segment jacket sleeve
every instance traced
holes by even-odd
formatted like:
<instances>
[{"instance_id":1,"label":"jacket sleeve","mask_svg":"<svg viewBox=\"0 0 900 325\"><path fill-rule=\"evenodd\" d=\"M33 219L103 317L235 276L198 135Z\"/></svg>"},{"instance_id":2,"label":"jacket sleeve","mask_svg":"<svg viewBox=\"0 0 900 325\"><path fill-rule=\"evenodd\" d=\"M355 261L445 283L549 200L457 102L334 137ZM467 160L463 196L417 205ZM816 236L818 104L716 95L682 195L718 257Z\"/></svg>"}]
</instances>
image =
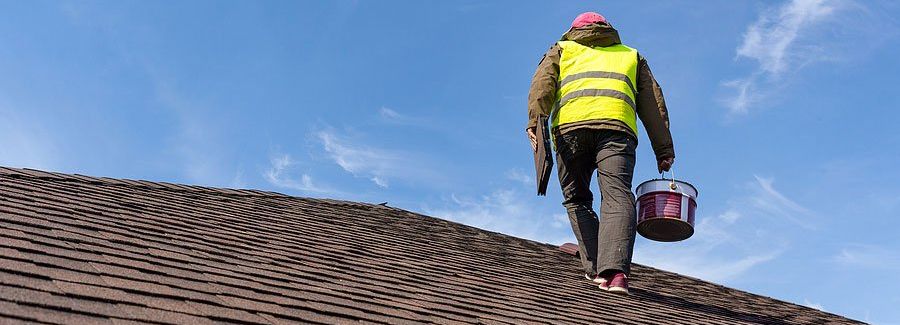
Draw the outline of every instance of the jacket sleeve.
<instances>
[{"instance_id":1,"label":"jacket sleeve","mask_svg":"<svg viewBox=\"0 0 900 325\"><path fill-rule=\"evenodd\" d=\"M653 76L648 64L644 57L640 55L639 59L637 108L638 115L646 130L655 154L658 160L675 157L674 147L673 142L669 128L669 121L667 109L661 88Z\"/></svg>"},{"instance_id":2,"label":"jacket sleeve","mask_svg":"<svg viewBox=\"0 0 900 325\"><path fill-rule=\"evenodd\" d=\"M556 98L559 70L560 48L554 44L544 55L537 68L533 77L528 98L528 119L527 128L536 127L539 115L549 115L554 105Z\"/></svg>"}]
</instances>

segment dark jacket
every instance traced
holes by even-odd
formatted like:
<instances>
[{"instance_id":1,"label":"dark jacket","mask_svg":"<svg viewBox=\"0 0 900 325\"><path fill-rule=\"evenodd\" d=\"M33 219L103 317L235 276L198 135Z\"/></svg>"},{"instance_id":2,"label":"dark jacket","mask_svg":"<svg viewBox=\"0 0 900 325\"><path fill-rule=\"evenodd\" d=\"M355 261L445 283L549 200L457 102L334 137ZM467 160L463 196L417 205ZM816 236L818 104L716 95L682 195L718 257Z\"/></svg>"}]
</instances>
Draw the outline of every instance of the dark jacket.
<instances>
[{"instance_id":1,"label":"dark jacket","mask_svg":"<svg viewBox=\"0 0 900 325\"><path fill-rule=\"evenodd\" d=\"M653 76L645 59L639 55L636 102L638 117L642 122L650 140L657 159L674 158L674 148L669 128L669 123L667 110L661 89ZM560 47L554 44L544 55L533 77L528 100L528 123L527 128L535 127L539 115L549 115L555 104L557 92L561 51ZM562 40L571 40L590 47L609 46L621 43L618 33L613 27L605 24L593 24L584 27L571 29L563 35ZM607 119L601 119L565 124L555 131L558 135L575 129L584 128L609 129L623 131L637 138L633 131L622 121Z\"/></svg>"}]
</instances>

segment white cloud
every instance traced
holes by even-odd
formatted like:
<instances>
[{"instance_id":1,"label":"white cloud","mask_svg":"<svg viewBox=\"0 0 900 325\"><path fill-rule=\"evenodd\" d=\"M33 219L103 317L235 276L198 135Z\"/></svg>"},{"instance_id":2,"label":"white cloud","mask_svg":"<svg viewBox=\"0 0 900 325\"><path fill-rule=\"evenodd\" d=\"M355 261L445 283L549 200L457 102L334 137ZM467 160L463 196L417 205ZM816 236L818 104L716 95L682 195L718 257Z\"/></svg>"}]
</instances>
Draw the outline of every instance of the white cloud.
<instances>
[{"instance_id":1,"label":"white cloud","mask_svg":"<svg viewBox=\"0 0 900 325\"><path fill-rule=\"evenodd\" d=\"M857 269L869 269L892 270L900 271L900 252L873 245L854 244L843 248L837 254L832 257L833 261L843 265Z\"/></svg>"},{"instance_id":2,"label":"white cloud","mask_svg":"<svg viewBox=\"0 0 900 325\"><path fill-rule=\"evenodd\" d=\"M742 217L740 213L734 210L729 210L721 215L720 214L720 219L724 221L724 222L728 224L732 224Z\"/></svg>"},{"instance_id":3,"label":"white cloud","mask_svg":"<svg viewBox=\"0 0 900 325\"><path fill-rule=\"evenodd\" d=\"M780 255L783 251L780 250L771 252L747 255L738 259L718 258L699 258L695 256L687 257L677 265L681 265L684 263L690 263L694 269L688 273L704 280L715 282L731 280L745 273L752 268L763 263L774 259Z\"/></svg>"},{"instance_id":4,"label":"white cloud","mask_svg":"<svg viewBox=\"0 0 900 325\"><path fill-rule=\"evenodd\" d=\"M568 217L564 214L542 213L543 202L526 199L526 194L514 189L499 189L479 198L470 198L451 195L448 204L441 208L425 208L426 214L454 221L488 230L547 243L559 244L575 241L570 229L563 226L568 224Z\"/></svg>"},{"instance_id":5,"label":"white cloud","mask_svg":"<svg viewBox=\"0 0 900 325\"><path fill-rule=\"evenodd\" d=\"M49 134L36 123L8 109L0 108L0 165L12 167L25 167L46 170L55 170L57 160L55 146Z\"/></svg>"},{"instance_id":6,"label":"white cloud","mask_svg":"<svg viewBox=\"0 0 900 325\"><path fill-rule=\"evenodd\" d=\"M227 123L220 114L215 113L214 105L183 94L177 89L176 84L173 80L162 75L158 69L151 65L147 65L146 70L154 82L156 97L164 110L169 113L176 127L175 132L168 135L168 150L174 157L168 163L179 170L192 183L213 186L225 186L234 185L235 173L240 171L238 166L233 165L223 138L223 125Z\"/></svg>"},{"instance_id":7,"label":"white cloud","mask_svg":"<svg viewBox=\"0 0 900 325\"><path fill-rule=\"evenodd\" d=\"M765 97L758 92L756 85L756 76L752 76L747 78L741 79L731 80L723 83L724 86L735 89L737 95L725 102L730 109L731 114L737 113L744 114L748 113L751 106Z\"/></svg>"},{"instance_id":8,"label":"white cloud","mask_svg":"<svg viewBox=\"0 0 900 325\"><path fill-rule=\"evenodd\" d=\"M407 118L406 117L395 111L389 108L383 107L379 109L379 114L383 119L393 121L401 120L405 118Z\"/></svg>"},{"instance_id":9,"label":"white cloud","mask_svg":"<svg viewBox=\"0 0 900 325\"><path fill-rule=\"evenodd\" d=\"M245 180L244 179L244 173L242 169L238 169L235 173L229 185L230 188L246 188L247 184Z\"/></svg>"},{"instance_id":10,"label":"white cloud","mask_svg":"<svg viewBox=\"0 0 900 325\"><path fill-rule=\"evenodd\" d=\"M789 248L793 229L813 230L812 223L814 213L789 198L774 187L774 180L755 176L753 180L743 186L743 193L728 200L726 211L713 216L705 216L699 209L693 237L676 245L646 241L639 241L634 255L637 262L714 282L722 282L734 280L752 269L777 258Z\"/></svg>"},{"instance_id":11,"label":"white cloud","mask_svg":"<svg viewBox=\"0 0 900 325\"><path fill-rule=\"evenodd\" d=\"M694 237L678 244L652 242L644 240L639 241L634 255L636 262L719 283L735 280L750 271L778 258L789 249L792 236L790 230L803 229L808 232L809 222L796 222L801 218L792 214L811 217L813 213L775 188L773 179L754 176L753 180L743 186L743 193L728 201L728 208L717 215L705 217L701 214L698 218ZM567 214L545 208L545 202L529 200L523 188L511 189L498 189L480 197L464 197L450 195L448 204L438 208L428 207L423 209L428 214L489 230L548 243L557 244L574 241Z\"/></svg>"},{"instance_id":12,"label":"white cloud","mask_svg":"<svg viewBox=\"0 0 900 325\"><path fill-rule=\"evenodd\" d=\"M696 277L708 281L719 282L734 279L756 266L774 259L781 255L786 247L769 247L759 250L753 248L767 246L760 234L743 232L746 226L735 222L741 219L740 213L734 210L729 210L719 216L703 219L696 225L694 237L676 246L669 244L653 243L649 242L636 248L635 259L639 262L670 271Z\"/></svg>"},{"instance_id":13,"label":"white cloud","mask_svg":"<svg viewBox=\"0 0 900 325\"><path fill-rule=\"evenodd\" d=\"M551 225L552 227L557 228L562 228L571 227L571 223L569 219L568 214L564 213L559 213L561 214L554 214L552 219L553 221Z\"/></svg>"},{"instance_id":14,"label":"white cloud","mask_svg":"<svg viewBox=\"0 0 900 325\"><path fill-rule=\"evenodd\" d=\"M375 148L355 145L329 131L322 131L316 134L323 145L325 150L333 161L346 171L351 173L356 176L364 176L380 187L387 188L388 184L387 180L389 175L397 174L400 170L403 163L403 159L395 153L385 151Z\"/></svg>"},{"instance_id":15,"label":"white cloud","mask_svg":"<svg viewBox=\"0 0 900 325\"><path fill-rule=\"evenodd\" d=\"M344 170L358 177L363 177L370 180L379 187L388 188L391 179L401 179L411 181L418 181L423 183L434 182L443 178L431 168L436 167L424 158L408 152L386 150L372 146L359 143L353 143L348 139L340 136L330 129L317 132L316 136L323 146L330 159Z\"/></svg>"},{"instance_id":16,"label":"white cloud","mask_svg":"<svg viewBox=\"0 0 900 325\"><path fill-rule=\"evenodd\" d=\"M737 56L753 59L757 61L762 72L770 74L777 74L783 72L788 64L792 62L814 60L816 51L812 50L818 47L800 47L795 44L801 33L833 16L836 11L842 7L841 1L835 0L791 0L791 1L774 10L766 10L745 32L743 42L737 49Z\"/></svg>"},{"instance_id":17,"label":"white cloud","mask_svg":"<svg viewBox=\"0 0 900 325\"><path fill-rule=\"evenodd\" d=\"M370 178L370 180L380 187L384 188L388 188L388 184L386 180L378 176L373 176L375 177Z\"/></svg>"},{"instance_id":18,"label":"white cloud","mask_svg":"<svg viewBox=\"0 0 900 325\"><path fill-rule=\"evenodd\" d=\"M756 61L758 67L748 76L724 82L723 85L736 91L735 95L724 101L731 114L747 114L752 106L758 104L773 93L773 89L783 85L783 74L795 75L795 71L799 67L816 61L829 59L822 54L829 51L824 50L840 43L827 36L815 37L820 26L826 26L838 12L859 7L850 5L852 0L791 0L783 5L764 10L755 22L748 27L743 36L743 40L736 50L736 59L744 58Z\"/></svg>"},{"instance_id":19,"label":"white cloud","mask_svg":"<svg viewBox=\"0 0 900 325\"><path fill-rule=\"evenodd\" d=\"M507 179L517 182L521 183L526 186L530 186L534 184L534 180L522 170L518 168L514 168L507 171L505 175Z\"/></svg>"},{"instance_id":20,"label":"white cloud","mask_svg":"<svg viewBox=\"0 0 900 325\"><path fill-rule=\"evenodd\" d=\"M806 229L814 230L818 227L813 223L815 217L810 210L787 198L773 187L773 178L763 178L754 174L757 185L753 187L756 195L748 199L740 202L750 204L765 215L777 218L784 218Z\"/></svg>"},{"instance_id":21,"label":"white cloud","mask_svg":"<svg viewBox=\"0 0 900 325\"><path fill-rule=\"evenodd\" d=\"M804 299L804 301L803 305L807 307L808 307L822 311L826 311L822 304L810 302L808 299Z\"/></svg>"},{"instance_id":22,"label":"white cloud","mask_svg":"<svg viewBox=\"0 0 900 325\"><path fill-rule=\"evenodd\" d=\"M422 126L426 123L420 118L414 117L398 112L395 110L385 107L379 108L379 117L384 121L392 124L403 125L415 125Z\"/></svg>"},{"instance_id":23,"label":"white cloud","mask_svg":"<svg viewBox=\"0 0 900 325\"><path fill-rule=\"evenodd\" d=\"M312 177L307 174L301 174L299 180L288 176L288 170L296 164L288 155L281 155L272 158L270 161L270 168L263 173L263 177L271 184L278 187L286 188L311 193L332 194L337 191L314 184Z\"/></svg>"}]
</instances>

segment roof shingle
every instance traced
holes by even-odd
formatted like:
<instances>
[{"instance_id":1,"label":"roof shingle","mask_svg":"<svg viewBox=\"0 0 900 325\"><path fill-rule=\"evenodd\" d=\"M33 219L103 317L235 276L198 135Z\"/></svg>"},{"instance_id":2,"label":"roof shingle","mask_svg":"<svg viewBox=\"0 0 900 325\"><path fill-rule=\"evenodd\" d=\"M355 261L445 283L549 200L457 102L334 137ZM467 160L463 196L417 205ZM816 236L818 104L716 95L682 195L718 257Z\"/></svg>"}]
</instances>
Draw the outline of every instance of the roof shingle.
<instances>
[{"instance_id":1,"label":"roof shingle","mask_svg":"<svg viewBox=\"0 0 900 325\"><path fill-rule=\"evenodd\" d=\"M274 324L315 323L463 324L470 323L503 324L537 323L542 324L859 324L846 318L637 264L633 266L631 297L604 294L578 274L578 261L554 246L487 231L386 206L331 200L298 198L270 192L211 188L144 181L123 180L0 167L0 323L107 324Z\"/></svg>"}]
</instances>

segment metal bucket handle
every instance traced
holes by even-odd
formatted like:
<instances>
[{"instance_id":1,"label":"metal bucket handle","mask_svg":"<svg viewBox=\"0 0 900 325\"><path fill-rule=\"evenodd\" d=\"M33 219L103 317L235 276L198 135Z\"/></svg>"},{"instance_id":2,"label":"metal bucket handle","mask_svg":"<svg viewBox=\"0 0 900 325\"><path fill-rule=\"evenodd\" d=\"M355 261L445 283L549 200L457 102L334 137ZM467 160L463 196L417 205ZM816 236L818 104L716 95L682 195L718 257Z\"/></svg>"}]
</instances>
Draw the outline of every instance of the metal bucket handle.
<instances>
[{"instance_id":1,"label":"metal bucket handle","mask_svg":"<svg viewBox=\"0 0 900 325\"><path fill-rule=\"evenodd\" d=\"M675 178L675 174L674 167L670 169L672 175L671 180L670 186L669 184L670 189L674 191L678 189ZM665 176L665 171L660 172L660 178L662 179L666 179Z\"/></svg>"}]
</instances>

